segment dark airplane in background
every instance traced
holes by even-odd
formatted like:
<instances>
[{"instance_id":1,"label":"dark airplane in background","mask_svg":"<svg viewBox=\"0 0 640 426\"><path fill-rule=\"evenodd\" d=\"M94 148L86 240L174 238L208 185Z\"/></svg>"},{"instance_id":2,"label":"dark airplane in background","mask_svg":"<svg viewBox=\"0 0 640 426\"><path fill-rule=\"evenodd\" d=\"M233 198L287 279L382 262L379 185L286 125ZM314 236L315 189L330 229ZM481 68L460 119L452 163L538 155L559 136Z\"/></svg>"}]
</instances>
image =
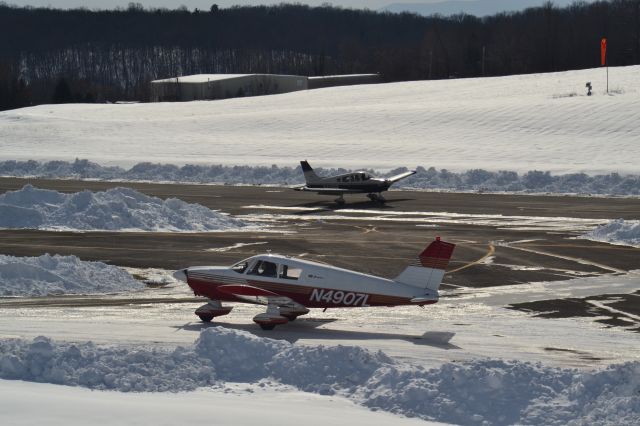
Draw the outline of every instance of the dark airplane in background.
<instances>
[{"instance_id":1,"label":"dark airplane in background","mask_svg":"<svg viewBox=\"0 0 640 426\"><path fill-rule=\"evenodd\" d=\"M368 172L360 171L328 177L321 177L317 175L305 159L301 164L306 182L306 186L295 188L294 190L315 192L322 195L339 195L335 202L341 205L345 203L343 196L345 194L354 194L365 193L372 201L377 202L384 203L386 199L380 194L384 191L387 191L392 184L416 173L416 171L408 171L389 178L379 178L371 176Z\"/></svg>"}]
</instances>

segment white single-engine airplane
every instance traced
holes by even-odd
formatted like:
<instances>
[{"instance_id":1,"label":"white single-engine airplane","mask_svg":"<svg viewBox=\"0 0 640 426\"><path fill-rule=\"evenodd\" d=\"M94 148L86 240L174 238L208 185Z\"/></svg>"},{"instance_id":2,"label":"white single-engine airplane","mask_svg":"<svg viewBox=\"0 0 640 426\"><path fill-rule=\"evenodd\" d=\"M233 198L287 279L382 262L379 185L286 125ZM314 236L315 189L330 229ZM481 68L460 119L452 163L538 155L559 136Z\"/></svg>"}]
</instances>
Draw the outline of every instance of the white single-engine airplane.
<instances>
[{"instance_id":1,"label":"white single-engine airplane","mask_svg":"<svg viewBox=\"0 0 640 426\"><path fill-rule=\"evenodd\" d=\"M341 205L345 203L343 196L345 194L353 194L366 193L369 198L373 201L384 203L385 200L381 193L388 190L393 183L410 176L416 173L416 171L408 171L389 178L377 178L372 176L366 172L362 171L327 177L321 177L317 175L307 161L305 160L300 162L305 177L306 185L302 187L296 187L294 190L315 192L321 195L337 195L340 197L334 201Z\"/></svg>"},{"instance_id":2,"label":"white single-engine airplane","mask_svg":"<svg viewBox=\"0 0 640 426\"><path fill-rule=\"evenodd\" d=\"M221 301L249 303L267 305L267 311L256 315L252 320L266 330L271 330L277 325L283 324L309 312L309 308L353 308L357 307L415 305L420 306L436 303L439 298L438 290L455 246L436 237L419 255L417 259L392 280L297 258L272 254L260 254L241 261L230 267L200 266L177 270L174 277L187 283L196 295L208 297L210 301L194 312L202 321L209 322L215 317L228 314L233 307L222 306Z\"/></svg>"}]
</instances>

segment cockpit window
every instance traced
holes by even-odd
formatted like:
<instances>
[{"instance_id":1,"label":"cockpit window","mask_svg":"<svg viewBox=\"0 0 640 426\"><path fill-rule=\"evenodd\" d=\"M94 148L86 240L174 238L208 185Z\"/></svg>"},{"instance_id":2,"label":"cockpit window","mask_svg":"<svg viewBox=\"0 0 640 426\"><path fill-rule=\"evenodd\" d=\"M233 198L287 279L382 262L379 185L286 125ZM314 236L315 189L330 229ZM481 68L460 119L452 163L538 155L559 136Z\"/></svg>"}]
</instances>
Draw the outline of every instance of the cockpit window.
<instances>
[{"instance_id":1,"label":"cockpit window","mask_svg":"<svg viewBox=\"0 0 640 426\"><path fill-rule=\"evenodd\" d=\"M362 176L361 177L362 181L365 181L370 179L370 176L368 174L364 173L360 175Z\"/></svg>"},{"instance_id":2,"label":"cockpit window","mask_svg":"<svg viewBox=\"0 0 640 426\"><path fill-rule=\"evenodd\" d=\"M244 273L248 266L248 262L246 261L241 261L231 267L232 270L236 272L241 274Z\"/></svg>"},{"instance_id":3,"label":"cockpit window","mask_svg":"<svg viewBox=\"0 0 640 426\"><path fill-rule=\"evenodd\" d=\"M255 275L270 277L277 277L277 264L269 261L261 260L256 263L256 264L248 274Z\"/></svg>"},{"instance_id":4,"label":"cockpit window","mask_svg":"<svg viewBox=\"0 0 640 426\"><path fill-rule=\"evenodd\" d=\"M298 268L290 267L287 265L282 265L282 268L280 272L279 278L287 279L296 280L300 277L302 273L302 269Z\"/></svg>"}]
</instances>

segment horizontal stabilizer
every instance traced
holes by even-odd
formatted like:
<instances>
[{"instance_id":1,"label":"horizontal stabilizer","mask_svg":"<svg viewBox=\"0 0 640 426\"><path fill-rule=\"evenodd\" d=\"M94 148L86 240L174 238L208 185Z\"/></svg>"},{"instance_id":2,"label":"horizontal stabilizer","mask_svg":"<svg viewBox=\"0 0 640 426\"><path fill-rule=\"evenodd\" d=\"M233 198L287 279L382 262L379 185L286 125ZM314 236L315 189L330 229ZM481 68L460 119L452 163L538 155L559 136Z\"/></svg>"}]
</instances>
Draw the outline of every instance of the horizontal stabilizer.
<instances>
[{"instance_id":1,"label":"horizontal stabilizer","mask_svg":"<svg viewBox=\"0 0 640 426\"><path fill-rule=\"evenodd\" d=\"M411 303L420 304L427 304L434 303L438 301L438 297L428 296L423 296L421 297L415 297L411 299L410 300Z\"/></svg>"}]
</instances>

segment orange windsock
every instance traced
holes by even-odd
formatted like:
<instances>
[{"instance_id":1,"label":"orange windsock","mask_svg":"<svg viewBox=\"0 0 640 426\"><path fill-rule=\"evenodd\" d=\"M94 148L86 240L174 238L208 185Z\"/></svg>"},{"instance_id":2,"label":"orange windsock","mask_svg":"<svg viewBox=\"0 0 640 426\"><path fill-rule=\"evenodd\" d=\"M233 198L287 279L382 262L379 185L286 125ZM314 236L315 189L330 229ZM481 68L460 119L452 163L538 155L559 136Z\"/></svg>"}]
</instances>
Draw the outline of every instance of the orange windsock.
<instances>
[{"instance_id":1,"label":"orange windsock","mask_svg":"<svg viewBox=\"0 0 640 426\"><path fill-rule=\"evenodd\" d=\"M601 43L601 66L605 66L606 64L606 56L607 44L607 40L606 38L602 38Z\"/></svg>"}]
</instances>

